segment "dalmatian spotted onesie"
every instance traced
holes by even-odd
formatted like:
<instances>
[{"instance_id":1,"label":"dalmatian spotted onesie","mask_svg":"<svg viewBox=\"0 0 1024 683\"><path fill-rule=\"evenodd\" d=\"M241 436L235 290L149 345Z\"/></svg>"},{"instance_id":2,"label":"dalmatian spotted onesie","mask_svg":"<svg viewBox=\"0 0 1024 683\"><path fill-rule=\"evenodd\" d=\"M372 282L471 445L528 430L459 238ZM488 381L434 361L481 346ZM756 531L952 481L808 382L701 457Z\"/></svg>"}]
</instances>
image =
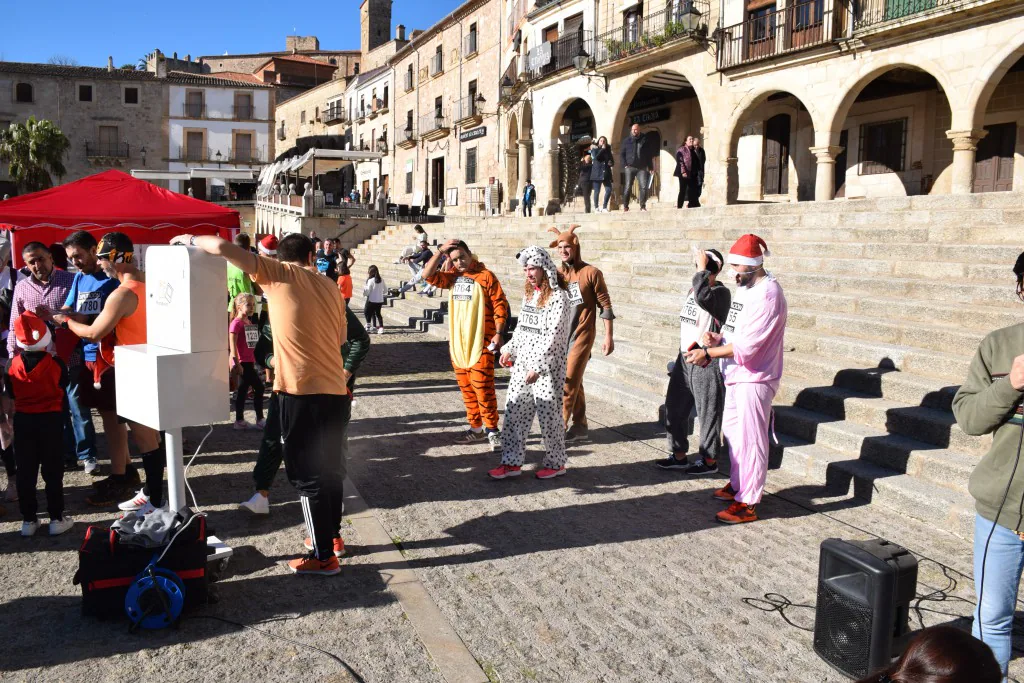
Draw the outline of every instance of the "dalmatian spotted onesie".
<instances>
[{"instance_id":1,"label":"dalmatian spotted onesie","mask_svg":"<svg viewBox=\"0 0 1024 683\"><path fill-rule=\"evenodd\" d=\"M512 340L504 350L512 356L514 363L508 390L502 432L502 465L521 467L525 461L526 442L536 413L539 421L546 455L541 467L556 470L563 468L567 460L564 438L565 427L562 412L562 393L565 380L571 309L566 291L559 287L555 265L546 251L537 246L530 246L518 255L520 265L540 267L545 271L552 291L545 306L539 307L540 290L525 298ZM524 381L531 370L541 375L532 385Z\"/></svg>"}]
</instances>

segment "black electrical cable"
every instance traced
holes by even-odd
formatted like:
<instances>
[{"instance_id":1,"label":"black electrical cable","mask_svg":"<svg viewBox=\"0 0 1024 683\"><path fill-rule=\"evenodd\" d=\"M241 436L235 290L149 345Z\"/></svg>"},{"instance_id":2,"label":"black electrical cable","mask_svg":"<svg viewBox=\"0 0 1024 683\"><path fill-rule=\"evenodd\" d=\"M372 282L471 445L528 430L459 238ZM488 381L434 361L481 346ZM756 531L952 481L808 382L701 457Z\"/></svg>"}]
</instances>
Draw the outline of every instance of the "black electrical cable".
<instances>
[{"instance_id":1,"label":"black electrical cable","mask_svg":"<svg viewBox=\"0 0 1024 683\"><path fill-rule=\"evenodd\" d=\"M275 634L262 630L250 625L221 617L212 615L186 615L184 619L205 619L218 621L250 630L254 631L268 637L285 641L294 645L318 652L334 660L342 667L359 683L365 683L365 680L346 662L338 656L328 651L313 645L284 636Z\"/></svg>"}]
</instances>

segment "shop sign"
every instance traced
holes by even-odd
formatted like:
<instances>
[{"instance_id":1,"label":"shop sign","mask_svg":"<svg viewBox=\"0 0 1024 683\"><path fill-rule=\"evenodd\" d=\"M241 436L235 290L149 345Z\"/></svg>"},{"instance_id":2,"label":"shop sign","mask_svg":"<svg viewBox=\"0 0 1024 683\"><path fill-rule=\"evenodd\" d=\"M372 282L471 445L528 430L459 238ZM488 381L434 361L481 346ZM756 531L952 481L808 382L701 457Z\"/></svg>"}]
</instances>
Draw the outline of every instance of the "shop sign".
<instances>
[{"instance_id":1,"label":"shop sign","mask_svg":"<svg viewBox=\"0 0 1024 683\"><path fill-rule=\"evenodd\" d=\"M463 131L460 133L459 138L460 142L464 142L483 137L487 134L487 126L481 126L475 128Z\"/></svg>"}]
</instances>

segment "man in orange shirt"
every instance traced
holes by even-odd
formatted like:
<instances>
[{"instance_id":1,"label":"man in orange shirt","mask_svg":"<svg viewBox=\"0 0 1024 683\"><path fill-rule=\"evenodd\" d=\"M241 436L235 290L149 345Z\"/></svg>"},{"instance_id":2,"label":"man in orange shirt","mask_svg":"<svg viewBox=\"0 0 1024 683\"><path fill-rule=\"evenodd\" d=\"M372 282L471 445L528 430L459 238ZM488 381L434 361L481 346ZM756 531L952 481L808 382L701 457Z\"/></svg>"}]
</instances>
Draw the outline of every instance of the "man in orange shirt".
<instances>
[{"instance_id":1,"label":"man in orange shirt","mask_svg":"<svg viewBox=\"0 0 1024 683\"><path fill-rule=\"evenodd\" d=\"M225 259L250 275L272 302L269 314L273 337L275 379L273 401L277 401L281 430L282 449L288 478L299 492L302 511L310 534L305 543L311 554L288 562L289 569L298 574L332 575L341 572L338 558L345 553L340 533L345 467L343 444L351 411L351 401L343 373L343 360L338 352L347 337L344 302L335 282L318 274L312 240L305 236L292 233L278 242L277 259L256 255L218 237L182 235L173 239L171 244L190 245ZM324 359L338 359L326 364Z\"/></svg>"},{"instance_id":2,"label":"man in orange shirt","mask_svg":"<svg viewBox=\"0 0 1024 683\"><path fill-rule=\"evenodd\" d=\"M497 278L472 253L462 240L452 239L441 246L423 268L422 277L432 286L449 290L449 318L450 356L463 397L470 428L456 438L457 443L468 444L488 439L493 451L501 451L498 410L494 386L494 371L495 355L500 349L509 311L507 299ZM446 254L454 272L438 272L441 260Z\"/></svg>"}]
</instances>

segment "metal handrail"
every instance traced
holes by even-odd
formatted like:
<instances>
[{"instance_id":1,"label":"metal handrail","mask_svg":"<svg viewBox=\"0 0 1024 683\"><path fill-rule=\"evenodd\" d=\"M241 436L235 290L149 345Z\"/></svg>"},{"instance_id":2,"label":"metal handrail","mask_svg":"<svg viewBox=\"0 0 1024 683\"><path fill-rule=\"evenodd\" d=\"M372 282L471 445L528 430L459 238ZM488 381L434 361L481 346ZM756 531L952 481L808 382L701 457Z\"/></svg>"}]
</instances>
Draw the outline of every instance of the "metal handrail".
<instances>
[{"instance_id":1,"label":"metal handrail","mask_svg":"<svg viewBox=\"0 0 1024 683\"><path fill-rule=\"evenodd\" d=\"M192 103L186 102L182 104L182 116L185 118L206 118L206 107L205 103Z\"/></svg>"},{"instance_id":2,"label":"metal handrail","mask_svg":"<svg viewBox=\"0 0 1024 683\"><path fill-rule=\"evenodd\" d=\"M236 120L255 120L255 107L252 103L248 105L233 105L232 110L233 118Z\"/></svg>"},{"instance_id":3,"label":"metal handrail","mask_svg":"<svg viewBox=\"0 0 1024 683\"><path fill-rule=\"evenodd\" d=\"M438 130L449 128L450 124L447 116L444 115L443 112L435 112L419 118L419 130L421 134L426 134Z\"/></svg>"},{"instance_id":4,"label":"metal handrail","mask_svg":"<svg viewBox=\"0 0 1024 683\"><path fill-rule=\"evenodd\" d=\"M443 53L437 53L431 57L431 70L430 72L431 76L435 76L444 72Z\"/></svg>"},{"instance_id":5,"label":"metal handrail","mask_svg":"<svg viewBox=\"0 0 1024 683\"><path fill-rule=\"evenodd\" d=\"M552 42L531 49L527 57L527 78L531 83L553 74L574 67L574 59L580 52L581 46L589 56L594 53L593 31L579 30L568 33ZM547 57L550 45L550 59L544 64L533 63Z\"/></svg>"},{"instance_id":6,"label":"metal handrail","mask_svg":"<svg viewBox=\"0 0 1024 683\"><path fill-rule=\"evenodd\" d=\"M455 120L458 121L472 117L477 116L478 112L476 102L476 94L474 93L464 97L457 101L456 106L456 113Z\"/></svg>"},{"instance_id":7,"label":"metal handrail","mask_svg":"<svg viewBox=\"0 0 1024 683\"><path fill-rule=\"evenodd\" d=\"M726 69L832 43L840 34L845 12L830 3L834 0L803 0L805 1L775 11L751 17L741 23L726 27L719 32L718 49L718 69Z\"/></svg>"},{"instance_id":8,"label":"metal handrail","mask_svg":"<svg viewBox=\"0 0 1024 683\"><path fill-rule=\"evenodd\" d=\"M862 30L883 24L926 14L933 10L949 8L955 9L961 5L967 4L970 0L858 0L854 2L853 19L853 27L854 31Z\"/></svg>"},{"instance_id":9,"label":"metal handrail","mask_svg":"<svg viewBox=\"0 0 1024 683\"><path fill-rule=\"evenodd\" d=\"M470 32L464 39L463 52L464 56L468 56L478 52L478 33L474 32Z\"/></svg>"},{"instance_id":10,"label":"metal handrail","mask_svg":"<svg viewBox=\"0 0 1024 683\"><path fill-rule=\"evenodd\" d=\"M105 143L85 142L87 158L101 157L126 158L130 158L130 147L128 143Z\"/></svg>"},{"instance_id":11,"label":"metal handrail","mask_svg":"<svg viewBox=\"0 0 1024 683\"><path fill-rule=\"evenodd\" d=\"M626 23L619 27L596 37L593 55L596 64L604 64L662 47L667 44L688 38L702 37L707 35L710 15L710 0L685 0L676 8L671 8L641 17L637 23L631 25ZM691 17L692 25L687 27L687 15Z\"/></svg>"}]
</instances>

